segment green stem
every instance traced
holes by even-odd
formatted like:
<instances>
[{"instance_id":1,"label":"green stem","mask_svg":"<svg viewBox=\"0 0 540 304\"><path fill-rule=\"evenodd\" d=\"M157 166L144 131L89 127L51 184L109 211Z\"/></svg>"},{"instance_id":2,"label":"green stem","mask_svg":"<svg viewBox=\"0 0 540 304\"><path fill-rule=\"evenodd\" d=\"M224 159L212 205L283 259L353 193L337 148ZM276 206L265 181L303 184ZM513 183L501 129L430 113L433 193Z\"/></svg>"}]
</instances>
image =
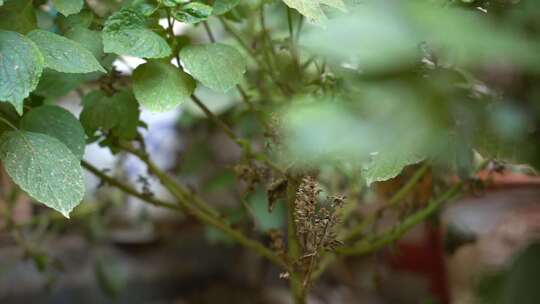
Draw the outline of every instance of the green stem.
<instances>
[{"instance_id":1,"label":"green stem","mask_svg":"<svg viewBox=\"0 0 540 304\"><path fill-rule=\"evenodd\" d=\"M416 185L422 178L429 169L429 165L426 161L414 174L403 187L401 187L399 191L387 202L387 207L393 207L400 202L413 190Z\"/></svg>"},{"instance_id":2,"label":"green stem","mask_svg":"<svg viewBox=\"0 0 540 304\"><path fill-rule=\"evenodd\" d=\"M447 201L456 197L462 187L462 183L457 183L436 199L431 201L428 206L420 210L404 220L403 222L383 233L382 235L372 238L363 239L350 247L343 247L336 250L337 253L345 255L366 255L378 250L389 244L395 242L419 223L425 220L433 214Z\"/></svg>"},{"instance_id":3,"label":"green stem","mask_svg":"<svg viewBox=\"0 0 540 304\"><path fill-rule=\"evenodd\" d=\"M231 227L229 223L224 222L219 216L219 213L195 194L185 189L182 185L178 183L166 173L159 169L151 160L148 155L129 146L123 144L122 148L136 156L148 166L149 172L158 178L164 187L168 189L172 195L176 198L182 209L196 218L203 223L216 228L220 230L240 244L266 258L277 265L282 267L289 271L290 267L285 261L268 248L263 245L259 242L248 238L240 231Z\"/></svg>"},{"instance_id":4,"label":"green stem","mask_svg":"<svg viewBox=\"0 0 540 304\"><path fill-rule=\"evenodd\" d=\"M2 117L0 117L0 121L4 123L14 130L15 130L15 131L19 129L6 119Z\"/></svg>"},{"instance_id":5,"label":"green stem","mask_svg":"<svg viewBox=\"0 0 540 304\"><path fill-rule=\"evenodd\" d=\"M222 17L218 17L221 23L227 32L231 34L240 45L250 56L257 65L262 69L266 71L273 83L277 85L280 89L284 95L289 96L289 92L286 87L281 84L274 73L274 70L269 66L265 66L264 62L260 61L253 49L250 48L245 41L241 38L240 34L227 23Z\"/></svg>"},{"instance_id":6,"label":"green stem","mask_svg":"<svg viewBox=\"0 0 540 304\"><path fill-rule=\"evenodd\" d=\"M344 247L337 250L333 253L325 255L319 263L318 267L312 274L311 279L313 280L322 275L328 266L334 262L337 257L336 253L344 255L367 255L384 247L396 241L422 221L426 219L439 209L443 203L452 199L456 198L462 187L461 182L451 187L443 194L431 202L428 206L412 215L396 226L388 230L380 236L374 237L368 237L358 242L350 247Z\"/></svg>"},{"instance_id":7,"label":"green stem","mask_svg":"<svg viewBox=\"0 0 540 304\"><path fill-rule=\"evenodd\" d=\"M214 36L209 26L207 21L205 21L204 20L203 25L207 33L209 39L211 43L215 43L216 41Z\"/></svg>"},{"instance_id":8,"label":"green stem","mask_svg":"<svg viewBox=\"0 0 540 304\"><path fill-rule=\"evenodd\" d=\"M171 41L172 48L175 54L176 55L174 55L178 65L178 67L181 67L181 64L178 50L176 48L177 44L176 37L174 33L174 19L171 17L170 10L166 10L167 16L168 27L167 29L169 33Z\"/></svg>"},{"instance_id":9,"label":"green stem","mask_svg":"<svg viewBox=\"0 0 540 304\"><path fill-rule=\"evenodd\" d=\"M264 45L263 54L266 59L267 65L270 70L274 71L276 66L277 66L276 61L276 56L273 44L268 30L267 30L265 14L265 5L263 4L260 9L260 23L262 35L262 40Z\"/></svg>"},{"instance_id":10,"label":"green stem","mask_svg":"<svg viewBox=\"0 0 540 304\"><path fill-rule=\"evenodd\" d=\"M147 166L149 172L158 177L160 181L164 184L166 182L169 186L165 187L178 199L175 194L176 193L184 198L191 199L192 203L198 208L211 215L215 217L219 217L220 215L219 211L218 211L208 204L207 204L200 199L183 186L177 182L167 174L160 169L150 158L146 153L138 150L127 144L121 144L120 148L136 156L144 162ZM170 191L172 187L175 191Z\"/></svg>"},{"instance_id":11,"label":"green stem","mask_svg":"<svg viewBox=\"0 0 540 304\"><path fill-rule=\"evenodd\" d=\"M402 200L411 192L427 171L430 168L427 162L421 166L407 182L404 186L391 197L384 208L388 208L393 207ZM348 231L344 239L345 241L350 240L356 237L362 233L365 229L367 227L373 224L377 217L375 214L370 214L367 218L357 225Z\"/></svg>"},{"instance_id":12,"label":"green stem","mask_svg":"<svg viewBox=\"0 0 540 304\"><path fill-rule=\"evenodd\" d=\"M240 84L237 84L236 87L238 91L241 96L242 100L248 107L248 108L255 116L264 126L267 130L270 128L262 116L256 110L253 104L250 100L245 91L241 86ZM212 43L215 43L215 39L213 33L209 25L206 21L203 23L206 31L209 38Z\"/></svg>"},{"instance_id":13,"label":"green stem","mask_svg":"<svg viewBox=\"0 0 540 304\"><path fill-rule=\"evenodd\" d=\"M300 67L297 50L295 45L296 41L294 37L292 14L291 10L293 10L287 6L286 8L288 25L289 35L289 46L291 54L293 58L294 64L296 69L300 72Z\"/></svg>"},{"instance_id":14,"label":"green stem","mask_svg":"<svg viewBox=\"0 0 540 304\"><path fill-rule=\"evenodd\" d=\"M243 141L238 138L230 127L226 124L206 107L206 106L197 96L193 94L191 98L195 103L204 113L207 117L211 120L226 133L227 136L241 147L244 148L245 146Z\"/></svg>"},{"instance_id":15,"label":"green stem","mask_svg":"<svg viewBox=\"0 0 540 304\"><path fill-rule=\"evenodd\" d=\"M284 174L283 170L276 164L271 161L265 154L260 153L254 154L251 146L248 141L245 140L238 137L229 126L207 108L205 104L196 96L192 94L191 98L196 104L205 114L211 120L226 133L226 135L244 150L246 154L250 156L254 156L258 159L265 163L270 167L282 174Z\"/></svg>"},{"instance_id":16,"label":"green stem","mask_svg":"<svg viewBox=\"0 0 540 304\"><path fill-rule=\"evenodd\" d=\"M169 209L176 210L180 210L176 204L170 202L166 202L144 194L137 191L130 186L114 178L107 175L103 172L91 164L83 160L81 162L82 167L83 167L97 177L109 185L115 187L128 194L138 198L155 206L163 207Z\"/></svg>"}]
</instances>

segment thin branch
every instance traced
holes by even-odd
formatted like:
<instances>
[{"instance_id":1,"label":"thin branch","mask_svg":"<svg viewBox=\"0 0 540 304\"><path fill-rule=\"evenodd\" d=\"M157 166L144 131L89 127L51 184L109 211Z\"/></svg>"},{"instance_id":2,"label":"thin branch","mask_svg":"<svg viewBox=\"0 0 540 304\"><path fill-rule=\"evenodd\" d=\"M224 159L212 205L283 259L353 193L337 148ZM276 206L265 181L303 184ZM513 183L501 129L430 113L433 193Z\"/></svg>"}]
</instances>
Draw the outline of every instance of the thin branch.
<instances>
[{"instance_id":1,"label":"thin branch","mask_svg":"<svg viewBox=\"0 0 540 304\"><path fill-rule=\"evenodd\" d=\"M210 41L210 42L215 43L216 41L214 36L209 26L207 21L203 21L203 25L207 33L208 37Z\"/></svg>"},{"instance_id":2,"label":"thin branch","mask_svg":"<svg viewBox=\"0 0 540 304\"><path fill-rule=\"evenodd\" d=\"M243 149L248 155L253 156L266 164L278 172L284 175L284 171L276 164L269 159L267 155L260 153L254 154L251 146L248 141L238 137L232 130L229 126L213 113L206 106L197 96L193 95L191 97L196 104L205 114L209 118L225 132L227 136Z\"/></svg>"},{"instance_id":3,"label":"thin branch","mask_svg":"<svg viewBox=\"0 0 540 304\"><path fill-rule=\"evenodd\" d=\"M289 46L291 54L293 58L294 64L296 69L300 72L300 66L298 57L298 53L296 47L296 43L295 36L293 30L292 9L287 6L286 5L287 20L288 24L289 36ZM298 31L297 36L299 33Z\"/></svg>"},{"instance_id":4,"label":"thin branch","mask_svg":"<svg viewBox=\"0 0 540 304\"><path fill-rule=\"evenodd\" d=\"M248 106L248 108L255 116L264 126L268 131L269 129L269 125L255 108L245 91L240 84L237 84L236 87L238 91L241 96L242 101ZM215 39L212 31L210 26L209 25L206 21L203 23L206 31L209 38L212 43L215 43Z\"/></svg>"},{"instance_id":5,"label":"thin branch","mask_svg":"<svg viewBox=\"0 0 540 304\"><path fill-rule=\"evenodd\" d=\"M166 202L145 194L141 193L134 189L130 186L114 178L107 175L103 172L91 164L83 160L82 159L81 164L84 168L103 181L109 185L117 188L128 194L147 202L153 205L162 207L173 210L179 210L179 206L176 204L170 202Z\"/></svg>"},{"instance_id":6,"label":"thin branch","mask_svg":"<svg viewBox=\"0 0 540 304\"><path fill-rule=\"evenodd\" d=\"M167 29L169 33L171 41L172 41L173 50L176 54L174 55L178 65L178 67L181 67L180 56L179 58L179 53L176 49L177 41L176 42L176 37L174 33L174 21L176 20L171 17L170 10L166 10L167 16L168 27Z\"/></svg>"},{"instance_id":7,"label":"thin branch","mask_svg":"<svg viewBox=\"0 0 540 304\"><path fill-rule=\"evenodd\" d=\"M198 208L211 215L215 217L219 217L220 215L219 211L218 211L211 206L205 203L197 197L192 194L190 190L178 183L172 178L167 174L160 169L150 158L145 152L135 149L131 145L127 144L121 144L120 148L136 156L147 165L149 172L159 178L163 185L164 181L170 186L166 187L177 200L179 196L184 198L191 199L192 203ZM173 193L169 187L175 188Z\"/></svg>"},{"instance_id":8,"label":"thin branch","mask_svg":"<svg viewBox=\"0 0 540 304\"><path fill-rule=\"evenodd\" d=\"M424 208L418 211L404 220L404 221L389 229L385 232L378 236L368 237L359 241L350 247L346 247L338 248L335 253L325 255L319 263L318 268L313 273L311 279L313 280L320 276L333 261L337 258L337 254L344 255L368 255L400 239L405 234L413 228L419 223L423 221L432 215L446 202L455 199L459 194L463 185L462 183L457 183L451 187L444 193L437 198L433 200Z\"/></svg>"},{"instance_id":9,"label":"thin branch","mask_svg":"<svg viewBox=\"0 0 540 304\"><path fill-rule=\"evenodd\" d=\"M240 34L227 23L222 17L218 17L218 18L225 29L229 34L231 34L240 45L250 56L258 66L262 69L266 71L273 83L277 85L280 89L284 95L290 95L289 90L283 84L279 82L275 74L273 69L269 66L265 65L262 61L260 61L253 49L250 48L245 41L241 38Z\"/></svg>"},{"instance_id":10,"label":"thin branch","mask_svg":"<svg viewBox=\"0 0 540 304\"><path fill-rule=\"evenodd\" d=\"M394 194L383 208L389 208L393 207L402 200L411 192L427 171L429 168L429 164L426 162L421 166L407 182L403 187L402 187ZM373 214L369 215L367 218L356 226L349 230L347 234L344 239L349 241L362 233L366 227L371 226L376 219L377 215L380 211L380 210Z\"/></svg>"},{"instance_id":11,"label":"thin branch","mask_svg":"<svg viewBox=\"0 0 540 304\"><path fill-rule=\"evenodd\" d=\"M148 166L148 170L159 179L163 186L168 189L177 200L183 210L196 218L203 223L214 227L222 231L240 244L266 258L272 262L288 270L291 268L285 261L271 250L259 242L251 239L247 237L240 231L231 227L229 223L225 222L219 217L214 214L218 212L201 199L195 194L189 191L170 177L169 175L158 168L145 153L132 148L131 146L123 145L122 148L136 156Z\"/></svg>"},{"instance_id":12,"label":"thin branch","mask_svg":"<svg viewBox=\"0 0 540 304\"><path fill-rule=\"evenodd\" d=\"M6 119L2 117L0 117L0 122L2 122L8 126L12 129L16 131L17 130L19 129Z\"/></svg>"},{"instance_id":13,"label":"thin branch","mask_svg":"<svg viewBox=\"0 0 540 304\"><path fill-rule=\"evenodd\" d=\"M219 127L225 132L228 137L239 145L239 146L243 147L245 146L244 142L237 137L230 127L226 124L206 107L206 106L198 97L193 94L191 98L199 108L203 111L206 116L210 119Z\"/></svg>"},{"instance_id":14,"label":"thin branch","mask_svg":"<svg viewBox=\"0 0 540 304\"><path fill-rule=\"evenodd\" d=\"M364 239L349 247L343 247L336 250L337 253L345 255L366 255L378 250L389 244L394 242L399 239L419 223L425 220L434 213L446 202L456 197L461 189L463 184L461 183L456 183L437 199L433 200L424 208L418 211L404 220L403 222L389 229L381 235L373 238Z\"/></svg>"}]
</instances>

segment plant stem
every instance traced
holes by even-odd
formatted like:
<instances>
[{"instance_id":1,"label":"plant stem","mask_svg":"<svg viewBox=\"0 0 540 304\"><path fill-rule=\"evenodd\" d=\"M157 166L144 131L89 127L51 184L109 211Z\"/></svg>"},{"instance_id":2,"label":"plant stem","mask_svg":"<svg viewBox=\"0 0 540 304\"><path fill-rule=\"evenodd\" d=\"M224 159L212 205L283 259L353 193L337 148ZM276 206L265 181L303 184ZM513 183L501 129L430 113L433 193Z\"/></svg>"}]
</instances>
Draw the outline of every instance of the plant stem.
<instances>
[{"instance_id":1,"label":"plant stem","mask_svg":"<svg viewBox=\"0 0 540 304\"><path fill-rule=\"evenodd\" d=\"M398 203L404 199L414 188L416 184L420 181L429 168L427 161L421 166L407 182L404 186L399 189L388 201L384 208L388 208L393 207ZM354 238L362 233L366 227L370 226L377 218L376 214L371 214L363 221L356 226L349 230L344 239L345 240L350 240Z\"/></svg>"},{"instance_id":2,"label":"plant stem","mask_svg":"<svg viewBox=\"0 0 540 304\"><path fill-rule=\"evenodd\" d=\"M185 187L178 183L167 174L160 169L150 158L146 153L138 150L127 144L121 144L120 148L136 156L147 165L149 172L159 178L163 185L166 183L170 186L166 187L176 199L180 198L176 196L181 196L183 198L190 199L195 206L200 209L214 217L219 217L220 213L210 205L204 202L192 193Z\"/></svg>"},{"instance_id":3,"label":"plant stem","mask_svg":"<svg viewBox=\"0 0 540 304\"><path fill-rule=\"evenodd\" d=\"M203 111L206 116L225 132L228 137L240 146L243 147L245 146L243 141L239 139L228 125L226 124L206 107L206 106L197 96L193 94L191 98L199 108Z\"/></svg>"},{"instance_id":4,"label":"plant stem","mask_svg":"<svg viewBox=\"0 0 540 304\"><path fill-rule=\"evenodd\" d=\"M387 204L387 207L393 207L400 202L413 190L416 185L422 178L429 169L429 165L426 161L418 170L416 170L414 174L407 182L398 192L394 194Z\"/></svg>"},{"instance_id":5,"label":"plant stem","mask_svg":"<svg viewBox=\"0 0 540 304\"><path fill-rule=\"evenodd\" d=\"M289 176L287 184L286 196L287 204L287 228L288 250L288 257L292 266L299 260L301 253L300 244L297 235L297 231L294 214L296 197L296 193L299 185L298 181ZM305 289L303 285L301 276L298 272L294 270L290 272L289 284L291 293L295 304L301 304L305 303Z\"/></svg>"},{"instance_id":6,"label":"plant stem","mask_svg":"<svg viewBox=\"0 0 540 304\"><path fill-rule=\"evenodd\" d=\"M288 89L279 82L273 70L270 66L266 66L263 62L259 60L253 49L250 48L245 41L241 38L240 34L227 23L222 17L218 17L221 23L227 32L231 34L240 45L250 56L254 61L262 70L266 71L273 83L278 86L282 92L286 96L290 95Z\"/></svg>"},{"instance_id":7,"label":"plant stem","mask_svg":"<svg viewBox=\"0 0 540 304\"><path fill-rule=\"evenodd\" d=\"M219 217L219 213L195 194L189 191L173 179L166 173L159 169L151 160L148 155L143 152L139 151L128 145L123 145L120 147L136 156L147 165L149 172L158 178L164 187L168 189L172 195L176 198L182 210L192 215L204 224L217 228L236 241L247 248L266 258L277 265L282 267L289 271L290 267L284 260L268 248L263 245L259 242L246 237L241 231L233 228L229 224Z\"/></svg>"},{"instance_id":8,"label":"plant stem","mask_svg":"<svg viewBox=\"0 0 540 304\"><path fill-rule=\"evenodd\" d=\"M173 50L175 53L175 58L177 62L179 68L181 68L181 66L179 54L178 50L176 49L177 43L174 32L174 20L171 16L170 14L170 10L166 10L167 16L168 27L167 29L169 33Z\"/></svg>"},{"instance_id":9,"label":"plant stem","mask_svg":"<svg viewBox=\"0 0 540 304\"><path fill-rule=\"evenodd\" d=\"M293 58L295 68L296 68L299 74L301 71L299 62L299 58L296 46L296 41L293 29L292 10L292 9L287 6L286 8L288 25L289 35L289 46L291 54ZM299 36L299 32L297 32L297 36Z\"/></svg>"},{"instance_id":10,"label":"plant stem","mask_svg":"<svg viewBox=\"0 0 540 304\"><path fill-rule=\"evenodd\" d=\"M158 206L174 210L179 210L178 205L170 202L166 202L155 198L149 195L146 195L137 191L130 186L114 178L107 175L103 172L91 164L83 160L81 162L82 167L83 167L94 175L99 178L107 184L111 186L115 187L128 194L138 198L155 206Z\"/></svg>"},{"instance_id":11,"label":"plant stem","mask_svg":"<svg viewBox=\"0 0 540 304\"><path fill-rule=\"evenodd\" d=\"M264 10L265 5L263 4L260 8L260 23L262 34L262 40L264 47L263 54L266 59L267 64L269 68L273 71L277 65L276 62L276 56L272 40L266 26L265 9Z\"/></svg>"},{"instance_id":12,"label":"plant stem","mask_svg":"<svg viewBox=\"0 0 540 304\"><path fill-rule=\"evenodd\" d=\"M437 198L432 200L426 207L418 211L404 220L403 222L388 230L380 236L374 237L367 237L359 241L355 244L351 246L338 249L336 253L346 255L367 255L399 239L407 232L419 223L427 218L440 208L442 204L456 197L462 187L462 183L458 183L449 188L448 190ZM319 277L325 270L337 257L335 253L334 253L323 256L319 266L313 274L312 279ZM368 225L366 224L360 224L364 227ZM368 223L373 221L366 220L367 223ZM374 216L369 219L373 220Z\"/></svg>"},{"instance_id":13,"label":"plant stem","mask_svg":"<svg viewBox=\"0 0 540 304\"><path fill-rule=\"evenodd\" d=\"M209 39L211 43L215 43L216 41L214 36L207 22L208 21L203 21L203 25L207 33Z\"/></svg>"},{"instance_id":14,"label":"plant stem","mask_svg":"<svg viewBox=\"0 0 540 304\"><path fill-rule=\"evenodd\" d=\"M192 94L191 98L196 104L205 114L209 118L225 132L227 136L243 149L247 155L254 156L261 161L265 163L270 167L282 174L284 174L284 172L278 165L274 163L264 154L260 153L254 154L251 146L248 141L240 138L234 133L230 127L217 116L208 109L204 103L196 96Z\"/></svg>"},{"instance_id":15,"label":"plant stem","mask_svg":"<svg viewBox=\"0 0 540 304\"><path fill-rule=\"evenodd\" d=\"M238 91L241 96L242 101L248 106L248 108L263 125L268 130L270 129L268 125L262 116L256 110L253 104L250 100L245 91L240 84L237 84L236 87ZM209 38L212 43L215 43L215 39L213 34L211 28L207 22L206 21L203 23L206 31Z\"/></svg>"},{"instance_id":16,"label":"plant stem","mask_svg":"<svg viewBox=\"0 0 540 304\"><path fill-rule=\"evenodd\" d=\"M451 187L443 194L436 199L431 201L426 207L418 211L404 220L403 222L394 227L389 229L379 237L363 239L350 247L343 247L336 250L339 254L348 255L366 255L378 250L387 245L394 242L400 238L419 223L425 220L441 207L443 203L456 197L462 187L462 183L457 183Z\"/></svg>"},{"instance_id":17,"label":"plant stem","mask_svg":"<svg viewBox=\"0 0 540 304\"><path fill-rule=\"evenodd\" d=\"M6 119L2 117L0 117L0 121L7 125L11 128L16 131L17 130L19 129Z\"/></svg>"}]
</instances>

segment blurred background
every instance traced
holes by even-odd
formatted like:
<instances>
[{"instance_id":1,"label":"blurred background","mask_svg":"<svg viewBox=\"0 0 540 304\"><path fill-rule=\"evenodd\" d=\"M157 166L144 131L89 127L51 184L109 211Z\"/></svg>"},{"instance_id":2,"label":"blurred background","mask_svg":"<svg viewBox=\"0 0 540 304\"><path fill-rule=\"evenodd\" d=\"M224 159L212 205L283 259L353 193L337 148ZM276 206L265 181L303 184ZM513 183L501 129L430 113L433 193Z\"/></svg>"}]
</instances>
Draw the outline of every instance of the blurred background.
<instances>
[{"instance_id":1,"label":"blurred background","mask_svg":"<svg viewBox=\"0 0 540 304\"><path fill-rule=\"evenodd\" d=\"M271 52L277 81L268 78L268 72L250 61L243 86L271 126L270 135L248 109L235 89L221 95L199 85L195 93L217 115L261 151L267 152L286 166L317 168L319 181L327 193L345 193L352 218L343 225L349 228L387 202L420 167L429 162L429 170L400 207L377 218L369 231L376 232L392 226L412 210L424 206L434 194L457 180L472 181L460 199L445 206L438 214L413 229L395 244L367 257L346 257L335 262L311 290L308 303L431 304L540 303L540 179L536 170L540 162L540 4L534 0L346 1L347 14L323 4L319 20L309 20L294 12L291 18L299 25L298 54L290 53L286 11L283 2L250 0L242 2L222 17L241 34L255 52ZM35 203L15 187L3 170L0 176L0 263L0 303L291 303L287 280L280 278L280 269L237 245L220 231L201 225L189 216L151 206L106 185L89 173L86 177L87 195L68 222L58 213ZM140 133L150 154L159 167L190 187L222 212L230 223L270 245L272 233L286 227L286 206L279 200L270 213L268 185L259 180L266 168L247 165L240 149L193 104L187 103L172 111L158 114L142 110ZM87 145L84 159L99 169L163 200L173 199L138 159L122 153L113 154L102 141ZM78 77L47 70L31 100L38 104L57 103L79 116L83 98L105 80L95 76ZM38 27L68 33L73 25L91 15L90 27L100 28L100 20L127 3L113 0L87 0L87 9L72 18L61 17L46 1L34 1ZM129 83L131 73L144 59L106 55L99 49L101 61L113 68L115 81ZM210 42L203 24L190 25L177 22L173 30L179 41ZM242 48L217 18L206 20L216 40ZM0 25L8 23L13 12L0 11ZM155 23L165 31L167 20L159 17ZM488 164L478 173L473 169L480 163Z\"/></svg>"}]
</instances>

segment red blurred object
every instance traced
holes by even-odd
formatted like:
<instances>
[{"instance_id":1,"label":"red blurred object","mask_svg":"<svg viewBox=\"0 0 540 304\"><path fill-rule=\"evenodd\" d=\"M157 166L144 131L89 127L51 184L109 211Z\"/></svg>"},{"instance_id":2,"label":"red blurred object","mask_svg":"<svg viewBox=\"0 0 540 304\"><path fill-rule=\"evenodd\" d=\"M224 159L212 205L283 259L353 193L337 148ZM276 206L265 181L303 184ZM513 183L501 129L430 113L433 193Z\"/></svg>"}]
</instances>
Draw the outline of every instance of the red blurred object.
<instances>
[{"instance_id":1,"label":"red blurred object","mask_svg":"<svg viewBox=\"0 0 540 304\"><path fill-rule=\"evenodd\" d=\"M448 271L445 261L445 256L443 240L444 234L444 229L432 223L428 222L411 232L395 245L395 250L388 250L384 256L390 267L398 271L417 275L421 278L429 282L429 292L442 304L451 304ZM511 172L506 170L499 172L488 170L482 170L475 176L482 181L484 185L484 191L504 191L505 189L528 188L538 188L540 185L540 177ZM454 176L451 180L457 182L458 178Z\"/></svg>"},{"instance_id":2,"label":"red blurred object","mask_svg":"<svg viewBox=\"0 0 540 304\"><path fill-rule=\"evenodd\" d=\"M444 260L444 253L442 231L435 225L431 223L426 223L422 232L422 239L409 242L406 240L398 242L394 253L387 253L386 258L390 266L396 270L417 274L429 281L429 285L430 293L438 299L441 304L449 304L449 291L448 287L446 266Z\"/></svg>"}]
</instances>

